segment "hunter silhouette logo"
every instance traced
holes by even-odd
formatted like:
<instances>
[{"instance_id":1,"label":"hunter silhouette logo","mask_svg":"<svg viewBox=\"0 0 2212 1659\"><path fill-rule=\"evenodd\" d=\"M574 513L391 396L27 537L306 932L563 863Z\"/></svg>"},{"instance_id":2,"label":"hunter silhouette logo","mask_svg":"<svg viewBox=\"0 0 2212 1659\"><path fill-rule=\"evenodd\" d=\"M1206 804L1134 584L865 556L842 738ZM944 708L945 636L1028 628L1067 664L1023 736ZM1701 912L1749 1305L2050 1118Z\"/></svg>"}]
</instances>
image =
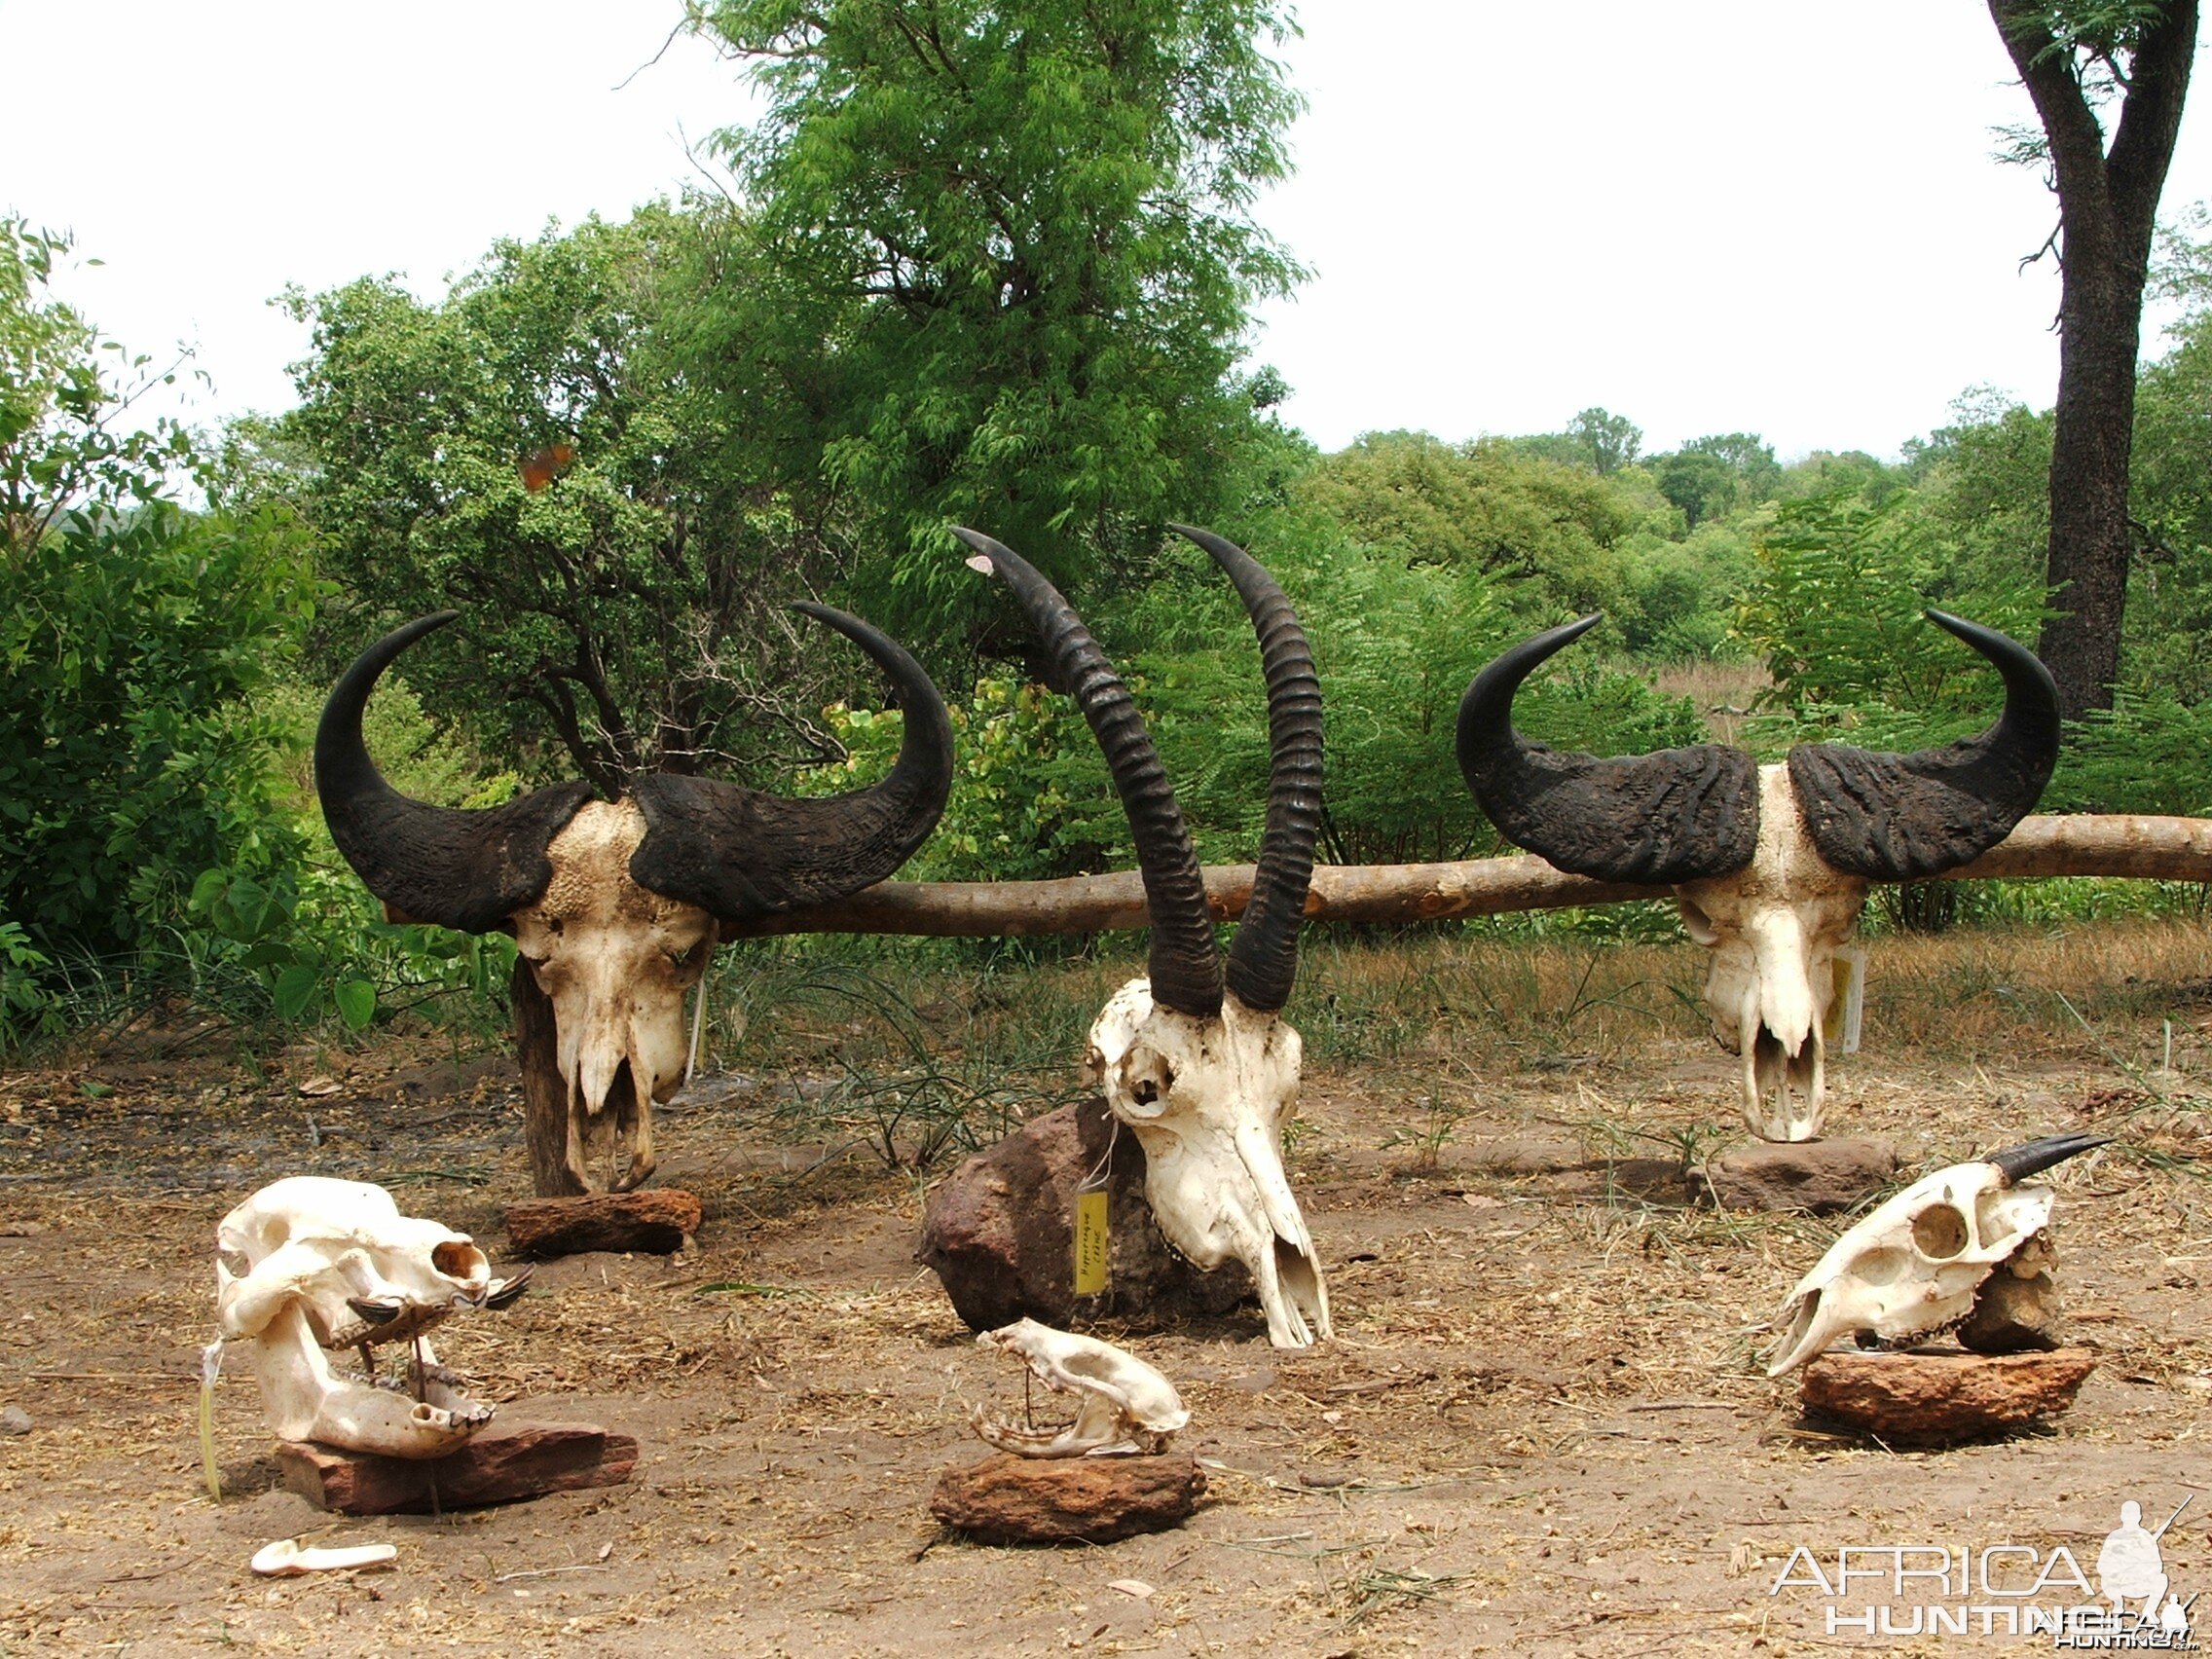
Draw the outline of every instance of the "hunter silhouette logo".
<instances>
[{"instance_id":1,"label":"hunter silhouette logo","mask_svg":"<svg viewBox=\"0 0 2212 1659\"><path fill-rule=\"evenodd\" d=\"M2200 1649L2193 1635L2194 1593L2185 1597L2171 1583L2161 1542L2191 1504L2187 1496L2155 1530L2144 1527L2142 1504L2131 1499L2120 1505L2119 1526L2107 1533L2093 1560L2094 1579L2068 1545L1918 1543L1842 1546L1827 1560L1802 1544L1793 1549L1767 1593L1776 1599L1790 1589L1812 1590L1825 1600L1825 1635L1853 1633L1870 1637L1980 1634L2049 1635L2055 1649L2070 1650L2194 1652Z\"/></svg>"}]
</instances>

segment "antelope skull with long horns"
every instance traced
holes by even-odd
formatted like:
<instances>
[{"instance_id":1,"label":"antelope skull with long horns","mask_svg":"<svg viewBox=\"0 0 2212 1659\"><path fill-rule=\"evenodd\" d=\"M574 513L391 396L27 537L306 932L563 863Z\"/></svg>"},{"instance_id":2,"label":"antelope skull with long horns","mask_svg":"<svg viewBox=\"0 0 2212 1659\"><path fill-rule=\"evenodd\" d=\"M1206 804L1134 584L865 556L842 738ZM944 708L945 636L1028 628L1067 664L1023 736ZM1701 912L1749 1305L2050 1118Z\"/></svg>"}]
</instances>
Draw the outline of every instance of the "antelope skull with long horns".
<instances>
[{"instance_id":1,"label":"antelope skull with long horns","mask_svg":"<svg viewBox=\"0 0 2212 1659\"><path fill-rule=\"evenodd\" d=\"M891 875L931 832L948 796L953 757L950 719L930 678L898 644L863 621L827 607L800 604L797 608L854 641L891 679L905 714L903 746L891 774L872 788L837 797L788 799L726 783L667 773L640 776L617 801L595 800L586 783L555 785L488 810L442 809L401 796L379 773L362 741L362 712L379 676L407 646L459 614L436 612L396 629L363 652L334 685L320 719L314 754L316 788L336 846L392 918L515 936L525 971L552 1006L559 1071L568 1096L565 1180L573 1192L627 1191L645 1182L655 1165L650 1108L681 1086L687 1057L682 1001L702 975L723 926L847 896Z\"/></svg>"},{"instance_id":2,"label":"antelope skull with long horns","mask_svg":"<svg viewBox=\"0 0 2212 1659\"><path fill-rule=\"evenodd\" d=\"M1224 965L1192 839L1131 695L1071 606L1037 571L1004 545L969 530L955 532L1011 588L1048 650L1061 684L1075 695L1105 756L1137 849L1152 928L1148 975L1117 990L1091 1027L1085 1064L1115 1118L1134 1131L1147 1156L1146 1197L1164 1237L1203 1271L1240 1260L1253 1274L1274 1346L1295 1349L1332 1336L1326 1291L1311 1238L1283 1168L1280 1128L1295 1108L1302 1063L1302 1039L1279 1015L1294 984L1297 945L1321 809L1322 737L1320 690L1308 643L1281 590L1260 565L1232 543L1201 530L1172 526L1215 560L1234 582L1259 636L1269 703L1272 785L1252 898Z\"/></svg>"},{"instance_id":3,"label":"antelope skull with long horns","mask_svg":"<svg viewBox=\"0 0 2212 1659\"><path fill-rule=\"evenodd\" d=\"M1935 609L1925 614L1988 659L2004 679L2005 712L1979 736L1910 755L1880 754L1835 744L1800 745L1781 764L1758 765L1748 752L1711 744L1607 760L1525 741L1511 723L1512 699L1528 674L1602 619L1595 614L1536 636L1496 658L1473 680L1458 711L1457 760L1475 799L1507 837L1564 870L1606 881L1672 885L1688 934L1712 952L1705 996L1715 1040L1742 1058L1742 1106L1750 1128L1771 1142L1817 1138L1826 1098L1824 1023L1833 989L1832 958L1855 925L1872 881L1914 881L1963 866L1999 843L2036 803L2056 760L2060 728L2055 683L2042 662L2006 635Z\"/></svg>"}]
</instances>

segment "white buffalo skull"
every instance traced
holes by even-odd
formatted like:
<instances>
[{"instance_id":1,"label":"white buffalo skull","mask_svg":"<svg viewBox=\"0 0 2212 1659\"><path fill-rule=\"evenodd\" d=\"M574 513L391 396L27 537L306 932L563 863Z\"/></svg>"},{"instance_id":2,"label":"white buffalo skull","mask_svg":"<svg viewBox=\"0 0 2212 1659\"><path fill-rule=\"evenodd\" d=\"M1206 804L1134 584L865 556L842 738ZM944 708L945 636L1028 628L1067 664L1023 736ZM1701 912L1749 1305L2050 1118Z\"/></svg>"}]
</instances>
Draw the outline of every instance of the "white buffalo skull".
<instances>
[{"instance_id":1,"label":"white buffalo skull","mask_svg":"<svg viewBox=\"0 0 2212 1659\"><path fill-rule=\"evenodd\" d=\"M976 1407L971 1418L977 1434L993 1447L1022 1456L1044 1458L1158 1454L1172 1434L1186 1426L1191 1416L1171 1383L1159 1371L1120 1347L1088 1337L1063 1332L1026 1318L978 1336L978 1345L1014 1355L1050 1389L1078 1396L1078 1413L1071 1424L1041 1429L1014 1424Z\"/></svg>"},{"instance_id":2,"label":"white buffalo skull","mask_svg":"<svg viewBox=\"0 0 2212 1659\"><path fill-rule=\"evenodd\" d=\"M1561 753L1522 738L1512 725L1512 698L1530 672L1602 619L1596 614L1534 637L1495 659L1472 682L1459 710L1456 754L1475 798L1506 836L1565 870L1605 881L1672 886L1689 937L1713 952L1705 992L1714 1038L1742 1058L1742 1107L1750 1128L1770 1141L1817 1139L1826 1095L1823 1024L1832 988L1832 958L1855 925L1871 881L1923 879L1963 866L1996 844L2033 808L2056 759L2060 726L2055 685L2044 665L2020 645L1994 631L1934 609L1926 614L1987 658L2003 676L2008 699L2001 719L1977 737L1902 756L1827 744L1798 746L1783 764L1759 766L1747 752L1711 744L1618 759Z\"/></svg>"},{"instance_id":3,"label":"white buffalo skull","mask_svg":"<svg viewBox=\"0 0 2212 1659\"><path fill-rule=\"evenodd\" d=\"M426 1334L458 1311L509 1306L521 1294L529 1273L495 1280L484 1253L468 1237L432 1221L402 1216L388 1192L370 1183L294 1176L266 1186L224 1217L217 1230L217 1317L224 1341L250 1344L266 1419L279 1437L407 1458L436 1458L456 1450L493 1419L493 1407L466 1398L458 1376L439 1365ZM402 1342L412 1346L411 1363L389 1379L378 1379L374 1348ZM357 1381L333 1372L330 1352L357 1351L366 1374Z\"/></svg>"},{"instance_id":4,"label":"white buffalo skull","mask_svg":"<svg viewBox=\"0 0 2212 1659\"><path fill-rule=\"evenodd\" d=\"M2044 1277L2051 1258L2046 1235L2054 1195L2047 1189L2018 1183L2068 1157L2106 1143L2103 1136L2077 1134L2047 1138L1932 1173L1910 1184L1843 1233L1797 1285L1773 1323L1779 1334L1767 1371L1771 1378L1804 1363L1846 1335L1871 1346L1931 1336L1968 1321L1993 1273L2017 1264L2024 1277Z\"/></svg>"},{"instance_id":5,"label":"white buffalo skull","mask_svg":"<svg viewBox=\"0 0 2212 1659\"><path fill-rule=\"evenodd\" d=\"M1259 635L1269 700L1272 787L1252 897L1224 967L1193 843L1140 717L1124 685L1067 601L1017 554L977 532L956 532L1012 589L1049 650L1061 685L1074 692L1100 745L1129 823L1144 879L1152 930L1148 975L1117 990L1091 1028L1085 1072L1101 1086L1111 1114L1134 1132L1145 1153L1147 1200L1167 1242L1203 1271L1239 1260L1253 1274L1273 1346L1294 1349L1334 1335L1316 1252L1283 1168L1282 1126L1295 1109L1302 1057L1301 1040L1279 1014L1294 984L1297 942L1321 811L1321 696L1307 641L1278 585L1248 554L1206 532L1176 526L1229 573Z\"/></svg>"},{"instance_id":6,"label":"white buffalo skull","mask_svg":"<svg viewBox=\"0 0 2212 1659\"><path fill-rule=\"evenodd\" d=\"M681 1087L688 1055L682 1006L724 929L853 893L891 874L933 830L949 791L953 748L946 710L927 675L895 641L841 611L809 605L796 608L852 639L889 675L905 714L905 739L894 770L875 788L833 798L788 799L698 777L660 773L633 778L628 797L604 803L581 782L542 789L497 808L469 812L429 806L398 794L379 773L362 741L362 712L379 676L406 647L459 614L441 611L397 629L364 651L334 686L323 711L315 747L316 787L335 844L393 919L513 934L521 955L515 988L518 1027L529 1029L531 989L550 1001L558 1066L567 1093L567 1141L556 1166L535 1171L545 1196L637 1188L655 1167L650 1108Z\"/></svg>"}]
</instances>

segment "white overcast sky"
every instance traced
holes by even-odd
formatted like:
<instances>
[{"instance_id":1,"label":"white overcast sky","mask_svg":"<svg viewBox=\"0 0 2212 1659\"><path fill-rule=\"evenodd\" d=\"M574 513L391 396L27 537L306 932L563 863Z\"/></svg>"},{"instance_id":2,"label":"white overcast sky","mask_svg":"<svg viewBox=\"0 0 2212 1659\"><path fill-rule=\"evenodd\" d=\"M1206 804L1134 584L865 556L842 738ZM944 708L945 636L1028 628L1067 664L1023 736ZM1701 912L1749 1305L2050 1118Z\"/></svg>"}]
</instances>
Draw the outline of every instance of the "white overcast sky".
<instances>
[{"instance_id":1,"label":"white overcast sky","mask_svg":"<svg viewBox=\"0 0 2212 1659\"><path fill-rule=\"evenodd\" d=\"M1422 427L1448 438L1556 429L1592 403L1634 418L1653 451L1713 430L1756 429L1784 453L1860 447L1883 455L1945 421L1953 398L1980 384L2046 404L2055 390L2054 272L2014 267L2051 229L2055 207L2035 173L1994 163L1992 127L2033 119L1985 11L1975 0L1862 0L1848 8L1745 0L1594 0L1555 11L1478 0L1307 0L1287 62L1312 107L1293 133L1300 174L1262 202L1260 215L1316 273L1295 301L1267 308L1254 349L1294 386L1289 415L1327 447L1375 427ZM737 70L686 36L650 65L680 9L668 0L385 0L367 7L288 0L0 0L0 207L76 234L82 256L65 288L108 332L142 351L186 342L214 386L189 405L193 420L285 406L305 333L267 304L287 282L321 288L365 273L400 272L428 294L498 238L626 209L696 176L684 147L750 109ZM2200 113L2186 122L2166 210L2212 196L2212 153Z\"/></svg>"}]
</instances>

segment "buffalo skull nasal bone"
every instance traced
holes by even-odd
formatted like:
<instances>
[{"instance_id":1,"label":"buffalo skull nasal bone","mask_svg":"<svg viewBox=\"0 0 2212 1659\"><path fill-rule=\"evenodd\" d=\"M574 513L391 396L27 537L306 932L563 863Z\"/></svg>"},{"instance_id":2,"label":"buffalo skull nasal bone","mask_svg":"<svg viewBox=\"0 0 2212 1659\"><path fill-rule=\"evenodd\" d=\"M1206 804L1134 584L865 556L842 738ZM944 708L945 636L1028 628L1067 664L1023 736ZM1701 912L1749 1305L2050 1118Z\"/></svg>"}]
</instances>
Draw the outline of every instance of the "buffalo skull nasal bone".
<instances>
[{"instance_id":1,"label":"buffalo skull nasal bone","mask_svg":"<svg viewBox=\"0 0 2212 1659\"><path fill-rule=\"evenodd\" d=\"M1800 819L1786 765L1760 766L1757 837L1751 863L1736 873L1680 883L1675 891L1686 934L1710 952L1705 997L1714 1035L1724 1049L1741 1056L1741 1104L1747 1125L1761 1138L1784 1143L1817 1138L1825 1116L1826 1088L1824 1027L1832 994L1834 953L1850 937L1869 891L1866 880L1834 869L1821 859Z\"/></svg>"},{"instance_id":2,"label":"buffalo skull nasal bone","mask_svg":"<svg viewBox=\"0 0 2212 1659\"><path fill-rule=\"evenodd\" d=\"M430 1350L426 1333L458 1311L510 1306L528 1274L498 1280L472 1239L430 1220L402 1216L388 1192L371 1184L316 1177L291 1177L263 1188L224 1217L217 1230L217 1318L223 1340L250 1345L266 1419L279 1437L404 1457L437 1457L455 1450L492 1419L493 1408L468 1399ZM386 1383L375 1378L374 1346L402 1342L412 1345L414 1362ZM358 1350L369 1375L358 1381L334 1374L326 1351Z\"/></svg>"},{"instance_id":3,"label":"buffalo skull nasal bone","mask_svg":"<svg viewBox=\"0 0 2212 1659\"><path fill-rule=\"evenodd\" d=\"M2039 1140L1976 1161L1940 1169L1908 1185L1841 1235L1794 1289L1773 1323L1780 1336L1770 1353L1770 1378L1803 1364L1848 1334L1865 1347L1926 1337L1976 1319L1993 1274L2003 1266L2009 1279L2047 1281L2053 1256L2047 1235L2054 1194L2045 1187L2019 1185L2026 1177L2106 1142L2106 1136L2071 1134ZM2038 1313L2046 1328L2056 1309L2047 1307ZM2003 1285L2008 1303L2018 1294Z\"/></svg>"},{"instance_id":4,"label":"buffalo skull nasal bone","mask_svg":"<svg viewBox=\"0 0 2212 1659\"><path fill-rule=\"evenodd\" d=\"M547 847L553 874L541 898L512 917L518 949L554 1009L557 1061L568 1100L570 1171L586 1190L607 1185L619 1192L639 1186L654 1167L651 1104L668 1100L682 1084L688 1055L684 996L700 979L717 941L718 922L708 909L652 892L632 879L629 866L646 832L645 819L635 802L585 802Z\"/></svg>"},{"instance_id":5,"label":"buffalo skull nasal bone","mask_svg":"<svg viewBox=\"0 0 2212 1659\"><path fill-rule=\"evenodd\" d=\"M993 1447L1022 1456L1047 1458L1156 1454L1163 1450L1170 1435L1187 1425L1190 1415L1171 1383L1156 1369L1118 1346L1088 1337L1063 1332L1027 1318L978 1336L977 1345L1012 1354L1025 1363L1030 1375L1053 1391L1078 1395L1078 1414L1072 1424L1041 1429L1012 1423L976 1407L971 1419L978 1435Z\"/></svg>"}]
</instances>

